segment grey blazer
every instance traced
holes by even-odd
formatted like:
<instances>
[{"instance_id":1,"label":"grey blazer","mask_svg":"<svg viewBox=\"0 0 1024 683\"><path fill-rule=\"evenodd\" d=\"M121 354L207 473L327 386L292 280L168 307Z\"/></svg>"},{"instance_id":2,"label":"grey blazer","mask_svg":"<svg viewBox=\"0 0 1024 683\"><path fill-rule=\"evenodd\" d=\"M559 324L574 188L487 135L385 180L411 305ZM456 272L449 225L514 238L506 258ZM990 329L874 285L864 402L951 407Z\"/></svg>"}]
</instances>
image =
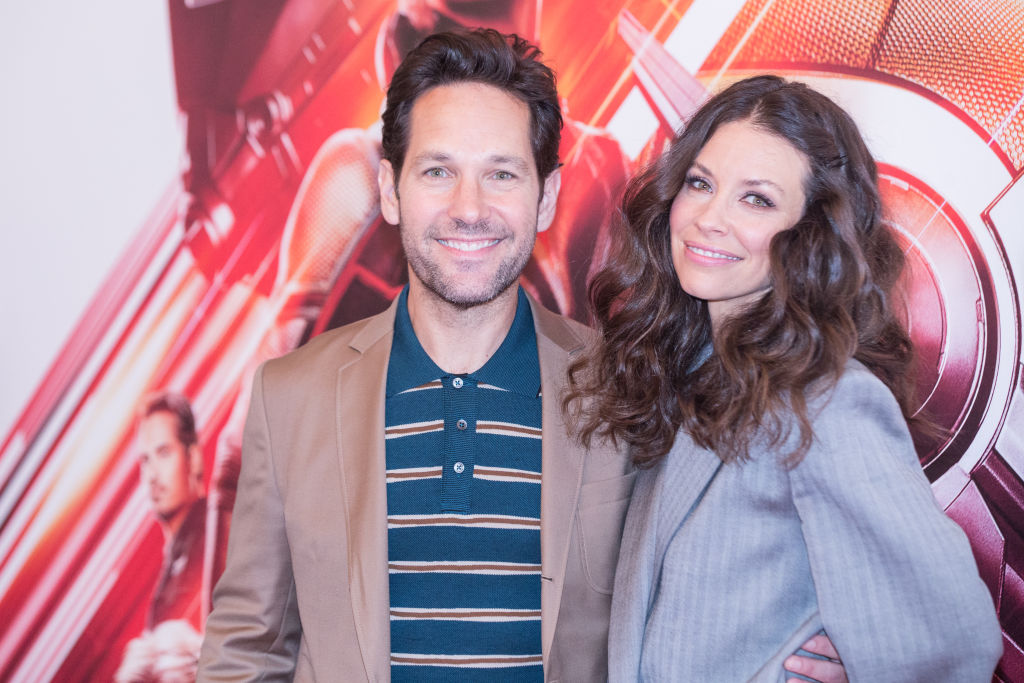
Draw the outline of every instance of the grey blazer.
<instances>
[{"instance_id":1,"label":"grey blazer","mask_svg":"<svg viewBox=\"0 0 1024 683\"><path fill-rule=\"evenodd\" d=\"M810 637L824 628L836 646L852 681L989 681L1002 651L1001 635L990 594L981 580L965 534L936 504L896 402L885 386L860 364L853 361L830 396L812 406L815 441L803 461L792 470L779 465L777 451L757 451L749 463L726 465L683 433L660 465L639 475L626 523L614 587L609 651L610 681L784 681L783 660Z\"/></svg>"}]
</instances>

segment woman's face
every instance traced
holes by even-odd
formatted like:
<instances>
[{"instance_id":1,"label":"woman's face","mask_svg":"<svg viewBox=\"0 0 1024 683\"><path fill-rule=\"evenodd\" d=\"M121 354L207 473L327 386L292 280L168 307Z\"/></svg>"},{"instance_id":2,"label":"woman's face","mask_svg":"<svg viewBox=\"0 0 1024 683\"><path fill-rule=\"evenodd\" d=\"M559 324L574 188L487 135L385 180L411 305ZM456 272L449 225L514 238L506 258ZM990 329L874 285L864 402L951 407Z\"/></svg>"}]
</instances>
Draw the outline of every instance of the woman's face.
<instances>
[{"instance_id":1,"label":"woman's face","mask_svg":"<svg viewBox=\"0 0 1024 683\"><path fill-rule=\"evenodd\" d=\"M769 133L744 120L722 124L699 153L671 207L670 223L673 263L682 288L690 295L707 301L713 326L737 308L756 299L768 289L770 268L769 245L774 235L793 226L801 218L805 201L804 184L810 168L806 156L784 139Z\"/></svg>"}]
</instances>

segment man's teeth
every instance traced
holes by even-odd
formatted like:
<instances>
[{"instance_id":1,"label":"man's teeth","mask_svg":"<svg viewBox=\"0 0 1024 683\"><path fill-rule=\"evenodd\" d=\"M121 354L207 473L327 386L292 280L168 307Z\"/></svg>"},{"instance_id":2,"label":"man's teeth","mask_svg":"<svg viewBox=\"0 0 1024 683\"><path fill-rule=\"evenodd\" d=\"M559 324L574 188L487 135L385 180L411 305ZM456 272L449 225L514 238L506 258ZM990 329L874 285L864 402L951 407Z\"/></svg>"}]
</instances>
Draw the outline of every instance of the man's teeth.
<instances>
[{"instance_id":1,"label":"man's teeth","mask_svg":"<svg viewBox=\"0 0 1024 683\"><path fill-rule=\"evenodd\" d=\"M732 256L699 248L690 245L689 249L695 253L702 256L719 259L736 261L741 260L740 257Z\"/></svg>"},{"instance_id":2,"label":"man's teeth","mask_svg":"<svg viewBox=\"0 0 1024 683\"><path fill-rule=\"evenodd\" d=\"M467 241L438 240L440 244L462 251L476 251L496 244L501 240L496 239L484 241Z\"/></svg>"}]
</instances>

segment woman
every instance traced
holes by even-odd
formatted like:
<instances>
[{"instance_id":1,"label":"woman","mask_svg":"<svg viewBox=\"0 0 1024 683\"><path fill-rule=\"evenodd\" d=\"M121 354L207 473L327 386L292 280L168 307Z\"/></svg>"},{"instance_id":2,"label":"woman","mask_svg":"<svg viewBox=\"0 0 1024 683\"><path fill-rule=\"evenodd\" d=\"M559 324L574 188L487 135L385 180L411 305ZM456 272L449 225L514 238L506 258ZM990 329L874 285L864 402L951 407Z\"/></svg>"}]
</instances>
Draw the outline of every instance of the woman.
<instances>
[{"instance_id":1,"label":"woman","mask_svg":"<svg viewBox=\"0 0 1024 683\"><path fill-rule=\"evenodd\" d=\"M591 285L591 300L604 345L573 368L567 404L584 440L606 435L629 445L639 473L625 529L614 589L609 653L611 681L780 680L783 660L811 635L826 630L853 681L989 681L1002 649L991 597L980 579L965 535L938 507L916 457L907 426L912 417L911 343L893 308L893 286L902 268L902 253L881 219L875 164L850 117L829 99L801 84L761 75L736 83L704 104L664 155L632 181L624 198L620 249Z\"/></svg>"}]
</instances>

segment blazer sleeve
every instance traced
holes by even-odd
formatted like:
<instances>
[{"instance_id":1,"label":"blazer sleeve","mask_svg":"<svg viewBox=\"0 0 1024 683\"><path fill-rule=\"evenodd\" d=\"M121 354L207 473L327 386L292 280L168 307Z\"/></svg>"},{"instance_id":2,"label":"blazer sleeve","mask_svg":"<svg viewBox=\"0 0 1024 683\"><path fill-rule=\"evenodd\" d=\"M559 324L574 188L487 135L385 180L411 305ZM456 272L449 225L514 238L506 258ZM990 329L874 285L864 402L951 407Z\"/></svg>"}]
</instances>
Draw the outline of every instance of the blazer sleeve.
<instances>
[{"instance_id":1,"label":"blazer sleeve","mask_svg":"<svg viewBox=\"0 0 1024 683\"><path fill-rule=\"evenodd\" d=\"M814 421L815 441L803 461L788 473L807 549L822 621L837 649L852 681L990 681L1002 650L1001 633L990 594L981 579L965 534L939 507L920 466L905 423L893 396L878 379L861 367L849 368Z\"/></svg>"},{"instance_id":2,"label":"blazer sleeve","mask_svg":"<svg viewBox=\"0 0 1024 683\"><path fill-rule=\"evenodd\" d=\"M242 463L236 500L229 537L226 567L213 593L213 602L200 655L197 681L291 680L294 672L301 631L281 494L278 488L272 456L272 443L264 396L264 365L254 375L253 389L243 437Z\"/></svg>"}]
</instances>

